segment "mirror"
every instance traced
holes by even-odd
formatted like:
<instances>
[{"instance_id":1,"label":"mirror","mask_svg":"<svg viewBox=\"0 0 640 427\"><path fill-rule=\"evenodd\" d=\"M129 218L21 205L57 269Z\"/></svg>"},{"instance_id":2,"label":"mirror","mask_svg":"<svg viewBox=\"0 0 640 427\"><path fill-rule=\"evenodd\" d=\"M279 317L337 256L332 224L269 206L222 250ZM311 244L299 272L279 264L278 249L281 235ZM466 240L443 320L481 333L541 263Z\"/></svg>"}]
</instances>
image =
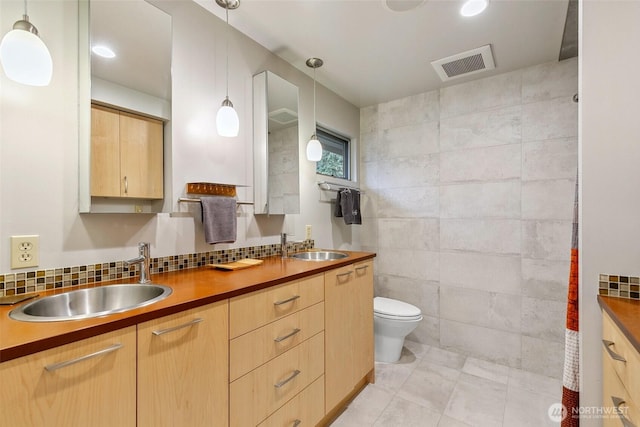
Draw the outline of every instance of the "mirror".
<instances>
[{"instance_id":1,"label":"mirror","mask_svg":"<svg viewBox=\"0 0 640 427\"><path fill-rule=\"evenodd\" d=\"M170 15L143 0L114 1L110 0L80 0L80 7L80 118L80 212L125 212L148 213L160 212L163 208L162 189L167 179L162 172L163 167L162 156L153 158L156 165L150 173L138 174L146 176L154 175L159 182L160 192L152 197L138 196L128 193L126 197L111 197L97 196L91 188L92 159L91 134L92 105L99 105L137 117L155 120L160 123L160 146L156 143L152 151L168 151L171 144L171 72L172 26ZM92 51L95 46L109 47L115 54L114 58L102 57ZM147 162L146 158L135 161L138 166L145 167ZM94 175L97 151L94 146ZM97 162L106 168L101 157ZM123 185L129 187L126 176ZM116 179L123 180L116 171Z\"/></svg>"},{"instance_id":2,"label":"mirror","mask_svg":"<svg viewBox=\"0 0 640 427\"><path fill-rule=\"evenodd\" d=\"M254 98L254 206L255 214L300 214L299 159L298 87L271 72L265 71L254 76L253 82Z\"/></svg>"}]
</instances>

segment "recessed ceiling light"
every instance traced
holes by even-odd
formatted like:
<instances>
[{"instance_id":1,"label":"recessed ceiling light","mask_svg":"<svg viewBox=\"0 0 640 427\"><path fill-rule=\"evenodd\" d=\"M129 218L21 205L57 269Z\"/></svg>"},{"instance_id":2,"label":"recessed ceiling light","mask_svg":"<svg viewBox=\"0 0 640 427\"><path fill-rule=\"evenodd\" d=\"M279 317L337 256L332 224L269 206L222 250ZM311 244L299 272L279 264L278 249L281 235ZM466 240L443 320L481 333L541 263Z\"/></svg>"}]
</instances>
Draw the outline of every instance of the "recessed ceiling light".
<instances>
[{"instance_id":1,"label":"recessed ceiling light","mask_svg":"<svg viewBox=\"0 0 640 427\"><path fill-rule=\"evenodd\" d=\"M92 47L92 52L99 56L106 58L114 58L116 55L114 51L108 47L103 45L97 45Z\"/></svg>"},{"instance_id":2,"label":"recessed ceiling light","mask_svg":"<svg viewBox=\"0 0 640 427\"><path fill-rule=\"evenodd\" d=\"M489 0L467 0L460 10L460 13L462 16L469 17L477 15L483 12L486 8L488 6Z\"/></svg>"},{"instance_id":3,"label":"recessed ceiling light","mask_svg":"<svg viewBox=\"0 0 640 427\"><path fill-rule=\"evenodd\" d=\"M427 0L384 0L385 5L391 10L397 12L402 12L411 10L416 8L425 2Z\"/></svg>"}]
</instances>

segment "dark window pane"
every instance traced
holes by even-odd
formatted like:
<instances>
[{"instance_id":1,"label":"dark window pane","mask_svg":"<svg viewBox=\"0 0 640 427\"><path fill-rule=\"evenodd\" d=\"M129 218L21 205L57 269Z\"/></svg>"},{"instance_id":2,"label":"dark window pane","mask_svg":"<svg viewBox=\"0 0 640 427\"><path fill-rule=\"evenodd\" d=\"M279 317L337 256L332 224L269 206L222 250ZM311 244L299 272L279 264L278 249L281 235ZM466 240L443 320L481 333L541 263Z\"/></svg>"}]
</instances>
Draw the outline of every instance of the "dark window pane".
<instances>
[{"instance_id":1,"label":"dark window pane","mask_svg":"<svg viewBox=\"0 0 640 427\"><path fill-rule=\"evenodd\" d=\"M349 146L350 140L347 138L317 127L316 133L323 149L323 154L321 160L316 163L316 173L344 179L349 179Z\"/></svg>"}]
</instances>

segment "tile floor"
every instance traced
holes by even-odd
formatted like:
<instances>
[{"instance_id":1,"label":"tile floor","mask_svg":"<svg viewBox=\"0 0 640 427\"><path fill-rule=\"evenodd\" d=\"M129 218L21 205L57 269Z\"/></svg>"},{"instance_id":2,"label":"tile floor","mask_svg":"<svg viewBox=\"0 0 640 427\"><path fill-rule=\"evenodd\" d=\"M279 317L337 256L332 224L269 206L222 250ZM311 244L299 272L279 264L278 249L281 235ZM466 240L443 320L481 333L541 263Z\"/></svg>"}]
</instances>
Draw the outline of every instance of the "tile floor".
<instances>
[{"instance_id":1,"label":"tile floor","mask_svg":"<svg viewBox=\"0 0 640 427\"><path fill-rule=\"evenodd\" d=\"M489 427L533 427L558 426L559 423L552 422L547 413L549 406L560 401L562 388L561 380L477 359L437 348L406 341L401 359L397 364L376 363L376 384L370 384L351 402L347 408L333 423L331 427L363 427L367 426L402 427L464 427L468 426Z\"/></svg>"}]
</instances>

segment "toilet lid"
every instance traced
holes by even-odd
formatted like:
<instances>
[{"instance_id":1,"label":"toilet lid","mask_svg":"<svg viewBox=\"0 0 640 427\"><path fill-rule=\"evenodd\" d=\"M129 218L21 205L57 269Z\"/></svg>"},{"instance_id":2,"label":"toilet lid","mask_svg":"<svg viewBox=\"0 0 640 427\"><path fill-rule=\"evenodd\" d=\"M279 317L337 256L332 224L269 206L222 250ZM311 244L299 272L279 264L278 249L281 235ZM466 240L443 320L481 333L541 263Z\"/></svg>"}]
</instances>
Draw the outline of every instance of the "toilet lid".
<instances>
[{"instance_id":1,"label":"toilet lid","mask_svg":"<svg viewBox=\"0 0 640 427\"><path fill-rule=\"evenodd\" d=\"M374 312L386 316L405 318L411 317L413 318L418 317L422 314L419 308L407 303L389 298L379 297L374 297Z\"/></svg>"}]
</instances>

